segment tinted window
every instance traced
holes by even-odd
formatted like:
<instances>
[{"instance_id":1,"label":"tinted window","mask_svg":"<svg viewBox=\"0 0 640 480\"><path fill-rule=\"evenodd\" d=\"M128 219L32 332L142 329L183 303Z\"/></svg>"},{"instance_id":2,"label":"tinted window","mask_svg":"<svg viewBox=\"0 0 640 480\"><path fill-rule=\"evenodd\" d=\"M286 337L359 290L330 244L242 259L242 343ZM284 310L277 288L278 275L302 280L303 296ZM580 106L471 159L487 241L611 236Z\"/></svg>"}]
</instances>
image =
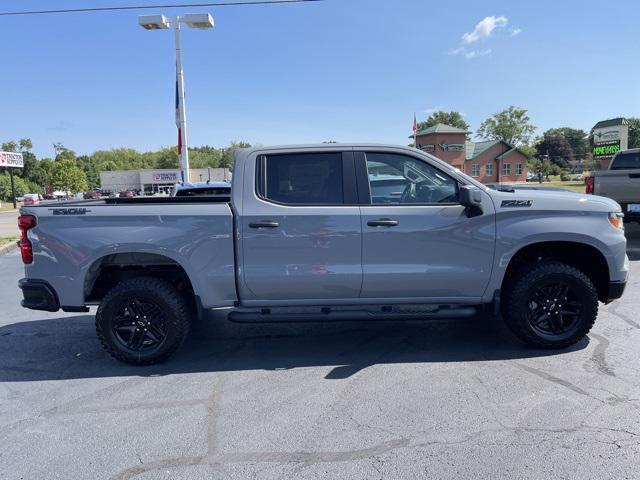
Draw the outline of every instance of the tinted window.
<instances>
[{"instance_id":1,"label":"tinted window","mask_svg":"<svg viewBox=\"0 0 640 480\"><path fill-rule=\"evenodd\" d=\"M342 153L322 153L313 154L270 155L263 157L262 164L263 175L258 176L260 182L259 193L262 197L277 202L287 204L315 205L338 204L343 203L343 186Z\"/></svg>"},{"instance_id":2,"label":"tinted window","mask_svg":"<svg viewBox=\"0 0 640 480\"><path fill-rule=\"evenodd\" d=\"M624 153L617 155L612 164L611 170L636 169L640 169L640 152L632 152L628 153Z\"/></svg>"},{"instance_id":3,"label":"tinted window","mask_svg":"<svg viewBox=\"0 0 640 480\"><path fill-rule=\"evenodd\" d=\"M207 188L187 189L183 189L176 192L176 196L211 196L230 195L230 188L222 188L219 187L215 188Z\"/></svg>"},{"instance_id":4,"label":"tinted window","mask_svg":"<svg viewBox=\"0 0 640 480\"><path fill-rule=\"evenodd\" d=\"M366 153L367 167L371 196L371 203L376 204L423 204L454 203L458 201L457 188L457 182L450 177L428 164L416 159L402 155L378 153Z\"/></svg>"}]
</instances>

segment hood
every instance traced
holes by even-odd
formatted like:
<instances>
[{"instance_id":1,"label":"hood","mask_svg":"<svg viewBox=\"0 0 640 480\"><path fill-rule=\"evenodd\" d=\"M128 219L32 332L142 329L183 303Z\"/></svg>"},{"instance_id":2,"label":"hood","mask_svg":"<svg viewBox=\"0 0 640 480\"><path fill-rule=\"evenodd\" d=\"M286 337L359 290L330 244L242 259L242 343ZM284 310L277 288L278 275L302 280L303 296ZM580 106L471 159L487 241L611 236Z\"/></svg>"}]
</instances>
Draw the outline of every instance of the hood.
<instances>
[{"instance_id":1,"label":"hood","mask_svg":"<svg viewBox=\"0 0 640 480\"><path fill-rule=\"evenodd\" d=\"M600 212L621 212L621 206L615 201L605 197L577 193L564 190L526 189L528 188L518 189L516 185L513 192L488 189L487 192L493 199L496 209L501 211L521 209L534 210L540 210Z\"/></svg>"}]
</instances>

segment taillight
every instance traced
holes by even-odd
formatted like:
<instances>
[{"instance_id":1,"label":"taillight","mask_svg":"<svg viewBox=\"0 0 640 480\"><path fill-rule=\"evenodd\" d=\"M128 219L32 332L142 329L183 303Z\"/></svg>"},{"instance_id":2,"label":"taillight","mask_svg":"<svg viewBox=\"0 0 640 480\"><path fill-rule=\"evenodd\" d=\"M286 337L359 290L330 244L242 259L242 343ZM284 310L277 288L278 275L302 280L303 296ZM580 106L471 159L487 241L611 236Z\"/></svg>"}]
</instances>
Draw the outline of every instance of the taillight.
<instances>
[{"instance_id":1,"label":"taillight","mask_svg":"<svg viewBox=\"0 0 640 480\"><path fill-rule=\"evenodd\" d=\"M586 184L585 193L588 194L594 194L594 188L595 178L592 176L590 176L586 178Z\"/></svg>"},{"instance_id":2,"label":"taillight","mask_svg":"<svg viewBox=\"0 0 640 480\"><path fill-rule=\"evenodd\" d=\"M25 264L31 264L33 261L33 255L32 244L27 235L28 230L36 226L37 222L35 216L31 215L20 215L18 218L18 225L21 235L19 244L23 262Z\"/></svg>"}]
</instances>

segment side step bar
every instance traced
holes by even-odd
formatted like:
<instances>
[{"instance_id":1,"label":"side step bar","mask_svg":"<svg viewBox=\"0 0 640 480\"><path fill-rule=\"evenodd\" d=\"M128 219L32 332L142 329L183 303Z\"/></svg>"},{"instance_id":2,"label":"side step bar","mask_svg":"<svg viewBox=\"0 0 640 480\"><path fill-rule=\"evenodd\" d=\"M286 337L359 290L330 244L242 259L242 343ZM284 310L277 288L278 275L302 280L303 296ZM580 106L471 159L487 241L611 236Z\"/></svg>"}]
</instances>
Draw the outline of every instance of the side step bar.
<instances>
[{"instance_id":1,"label":"side step bar","mask_svg":"<svg viewBox=\"0 0 640 480\"><path fill-rule=\"evenodd\" d=\"M314 312L305 311L301 312L272 311L271 309L264 309L253 311L236 310L229 313L228 320L241 323L296 322L350 321L393 320L409 319L415 320L464 318L471 317L478 313L478 308L470 306L465 307L447 308L436 308L432 310L416 311L395 311L390 307L382 307L379 311L363 310L335 310L324 306L320 311Z\"/></svg>"}]
</instances>

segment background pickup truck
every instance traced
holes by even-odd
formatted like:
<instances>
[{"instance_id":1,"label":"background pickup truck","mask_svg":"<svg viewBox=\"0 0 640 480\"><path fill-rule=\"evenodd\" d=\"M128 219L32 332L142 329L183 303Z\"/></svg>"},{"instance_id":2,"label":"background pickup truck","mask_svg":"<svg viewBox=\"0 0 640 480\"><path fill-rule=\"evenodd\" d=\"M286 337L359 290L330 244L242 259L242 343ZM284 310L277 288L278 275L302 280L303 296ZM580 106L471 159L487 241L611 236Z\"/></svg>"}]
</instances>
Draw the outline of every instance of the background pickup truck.
<instances>
[{"instance_id":1,"label":"background pickup truck","mask_svg":"<svg viewBox=\"0 0 640 480\"><path fill-rule=\"evenodd\" d=\"M625 221L635 221L640 222L640 149L632 149L617 152L612 159L607 170L595 171L587 179L586 193L604 196L613 199L620 204L625 215Z\"/></svg>"},{"instance_id":2,"label":"background pickup truck","mask_svg":"<svg viewBox=\"0 0 640 480\"><path fill-rule=\"evenodd\" d=\"M167 358L183 343L191 321L210 308L234 321L257 322L465 317L487 308L502 315L515 334L527 344L543 347L564 347L577 341L589 331L597 315L598 301L608 302L623 295L629 267L619 204L607 198L553 191L507 189L491 190L429 154L408 147L332 144L326 145L245 149L236 153L231 197L164 197L112 199L23 207L19 221L22 237L20 243L27 278L20 280L24 307L43 310L88 311L87 305L98 305L95 327L106 350L117 359L134 364L150 364Z\"/></svg>"}]
</instances>

